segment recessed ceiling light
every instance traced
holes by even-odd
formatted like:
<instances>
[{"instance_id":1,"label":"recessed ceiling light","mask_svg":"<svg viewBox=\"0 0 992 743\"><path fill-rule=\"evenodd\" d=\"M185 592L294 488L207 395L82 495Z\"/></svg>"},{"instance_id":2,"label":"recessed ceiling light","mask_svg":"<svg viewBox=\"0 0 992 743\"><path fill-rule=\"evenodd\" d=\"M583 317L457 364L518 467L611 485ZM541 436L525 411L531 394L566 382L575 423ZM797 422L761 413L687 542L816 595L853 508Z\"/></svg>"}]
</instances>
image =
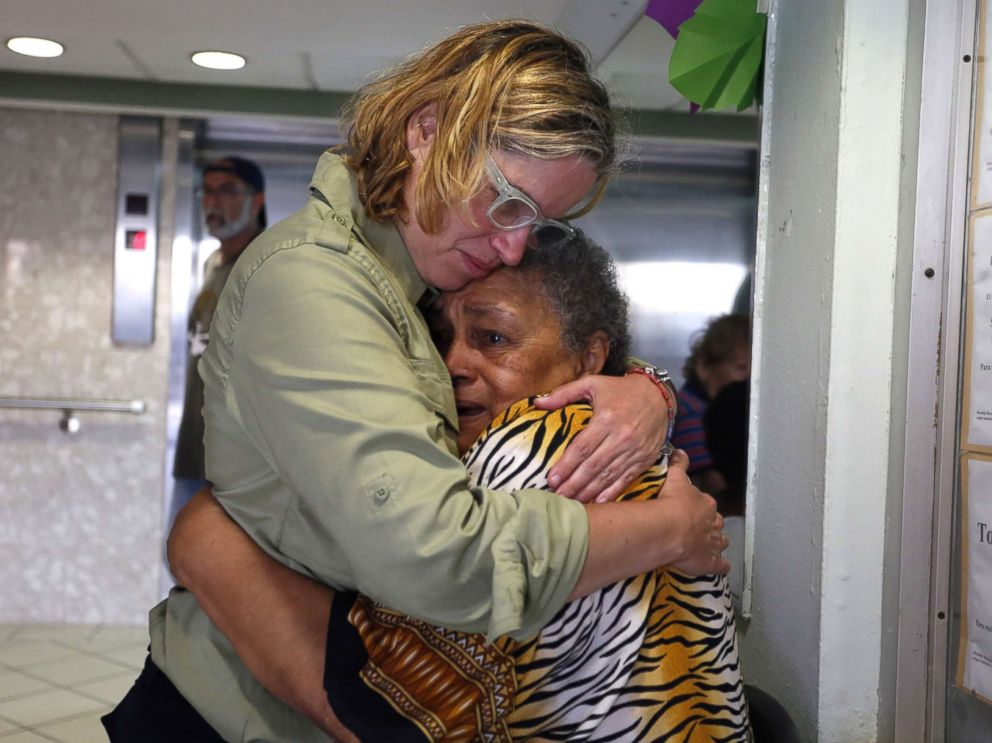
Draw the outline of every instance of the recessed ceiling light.
<instances>
[{"instance_id":1,"label":"recessed ceiling light","mask_svg":"<svg viewBox=\"0 0 992 743\"><path fill-rule=\"evenodd\" d=\"M33 37L14 37L7 40L6 44L7 48L14 52L28 56L49 58L61 56L64 51L63 45L55 41L43 38Z\"/></svg>"},{"instance_id":2,"label":"recessed ceiling light","mask_svg":"<svg viewBox=\"0 0 992 743\"><path fill-rule=\"evenodd\" d=\"M191 61L195 64L202 67L221 70L235 70L244 67L246 63L245 57L234 53L219 51L201 51L192 54Z\"/></svg>"}]
</instances>

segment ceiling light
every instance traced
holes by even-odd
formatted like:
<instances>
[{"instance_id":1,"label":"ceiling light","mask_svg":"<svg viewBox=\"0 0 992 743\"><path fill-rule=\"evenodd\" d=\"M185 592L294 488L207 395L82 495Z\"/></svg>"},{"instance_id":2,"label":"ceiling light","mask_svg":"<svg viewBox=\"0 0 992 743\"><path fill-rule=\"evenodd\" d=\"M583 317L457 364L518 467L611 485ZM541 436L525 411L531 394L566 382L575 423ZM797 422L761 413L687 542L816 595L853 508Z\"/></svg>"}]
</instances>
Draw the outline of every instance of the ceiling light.
<instances>
[{"instance_id":1,"label":"ceiling light","mask_svg":"<svg viewBox=\"0 0 992 743\"><path fill-rule=\"evenodd\" d=\"M55 41L43 38L33 37L14 37L7 40L6 44L7 48L14 52L28 56L49 58L61 56L64 51L63 45Z\"/></svg>"},{"instance_id":2,"label":"ceiling light","mask_svg":"<svg viewBox=\"0 0 992 743\"><path fill-rule=\"evenodd\" d=\"M191 61L195 64L199 66L211 69L226 70L235 70L244 67L246 63L245 57L234 53L219 51L202 51L192 54Z\"/></svg>"}]
</instances>

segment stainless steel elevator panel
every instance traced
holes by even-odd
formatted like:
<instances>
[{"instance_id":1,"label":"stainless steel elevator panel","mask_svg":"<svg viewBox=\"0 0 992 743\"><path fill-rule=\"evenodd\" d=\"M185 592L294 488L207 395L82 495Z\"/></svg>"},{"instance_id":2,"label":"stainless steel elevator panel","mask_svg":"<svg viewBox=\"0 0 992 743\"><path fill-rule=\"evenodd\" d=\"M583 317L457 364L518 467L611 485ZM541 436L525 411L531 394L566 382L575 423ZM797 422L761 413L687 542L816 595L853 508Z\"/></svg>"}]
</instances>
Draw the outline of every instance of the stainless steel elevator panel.
<instances>
[{"instance_id":1,"label":"stainless steel elevator panel","mask_svg":"<svg viewBox=\"0 0 992 743\"><path fill-rule=\"evenodd\" d=\"M160 123L158 119L126 116L120 118L117 211L114 254L114 291L112 315L112 339L115 344L130 345L150 345L154 338L154 324L160 160L161 156Z\"/></svg>"}]
</instances>

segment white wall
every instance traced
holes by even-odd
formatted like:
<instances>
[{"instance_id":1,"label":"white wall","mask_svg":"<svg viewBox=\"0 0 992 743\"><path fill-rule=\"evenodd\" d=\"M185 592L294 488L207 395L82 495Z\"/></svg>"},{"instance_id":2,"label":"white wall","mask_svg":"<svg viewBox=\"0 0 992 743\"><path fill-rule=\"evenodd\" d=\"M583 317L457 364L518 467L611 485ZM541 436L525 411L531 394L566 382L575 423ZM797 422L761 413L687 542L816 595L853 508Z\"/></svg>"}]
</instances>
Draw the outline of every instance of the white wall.
<instances>
[{"instance_id":1,"label":"white wall","mask_svg":"<svg viewBox=\"0 0 992 743\"><path fill-rule=\"evenodd\" d=\"M114 348L110 340L117 154L116 116L0 108L0 350L0 396L142 399L149 409L143 416L80 412L81 431L72 437L57 429L60 412L0 410L0 622L145 623L149 607L157 600L160 560L165 391L167 357L168 257L172 216L167 217L160 238L156 340L151 347ZM168 199L162 214L173 214Z\"/></svg>"},{"instance_id":2,"label":"white wall","mask_svg":"<svg viewBox=\"0 0 992 743\"><path fill-rule=\"evenodd\" d=\"M907 47L918 44L909 34L909 0L848 0L833 2L784 0L772 3L761 173L758 258L752 476L755 527L753 617L744 631L745 672L749 680L777 695L797 720L805 740L849 742L875 740L889 710L880 711L880 690L892 683L882 675L883 580L899 567L885 562L890 461L901 453L890 445L893 380L904 380L904 358L894 359L893 351L904 348L905 307L897 302L896 276L912 255L912 233L900 219Z\"/></svg>"}]
</instances>

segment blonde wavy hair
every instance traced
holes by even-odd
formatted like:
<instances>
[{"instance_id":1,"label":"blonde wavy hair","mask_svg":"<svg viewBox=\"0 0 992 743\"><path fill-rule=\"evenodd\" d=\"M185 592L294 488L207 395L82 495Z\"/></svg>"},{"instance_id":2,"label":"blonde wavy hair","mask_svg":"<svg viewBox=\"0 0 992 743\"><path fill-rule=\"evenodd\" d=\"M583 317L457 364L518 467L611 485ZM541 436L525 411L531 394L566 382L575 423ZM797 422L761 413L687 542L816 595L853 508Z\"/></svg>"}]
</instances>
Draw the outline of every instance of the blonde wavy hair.
<instances>
[{"instance_id":1,"label":"blonde wavy hair","mask_svg":"<svg viewBox=\"0 0 992 743\"><path fill-rule=\"evenodd\" d=\"M600 197L617 160L615 119L605 87L591 75L587 54L574 42L545 27L527 20L506 20L467 26L360 89L346 109L344 120L348 130L346 160L357 175L359 195L369 217L384 222L404 212L403 188L413 161L407 148L406 127L410 118L428 104L436 105L437 129L416 188L416 220L428 235L440 230L444 207L464 205L485 186L485 156L494 149L549 160L580 154L595 166L599 180L593 196L572 218L588 211Z\"/></svg>"}]
</instances>

